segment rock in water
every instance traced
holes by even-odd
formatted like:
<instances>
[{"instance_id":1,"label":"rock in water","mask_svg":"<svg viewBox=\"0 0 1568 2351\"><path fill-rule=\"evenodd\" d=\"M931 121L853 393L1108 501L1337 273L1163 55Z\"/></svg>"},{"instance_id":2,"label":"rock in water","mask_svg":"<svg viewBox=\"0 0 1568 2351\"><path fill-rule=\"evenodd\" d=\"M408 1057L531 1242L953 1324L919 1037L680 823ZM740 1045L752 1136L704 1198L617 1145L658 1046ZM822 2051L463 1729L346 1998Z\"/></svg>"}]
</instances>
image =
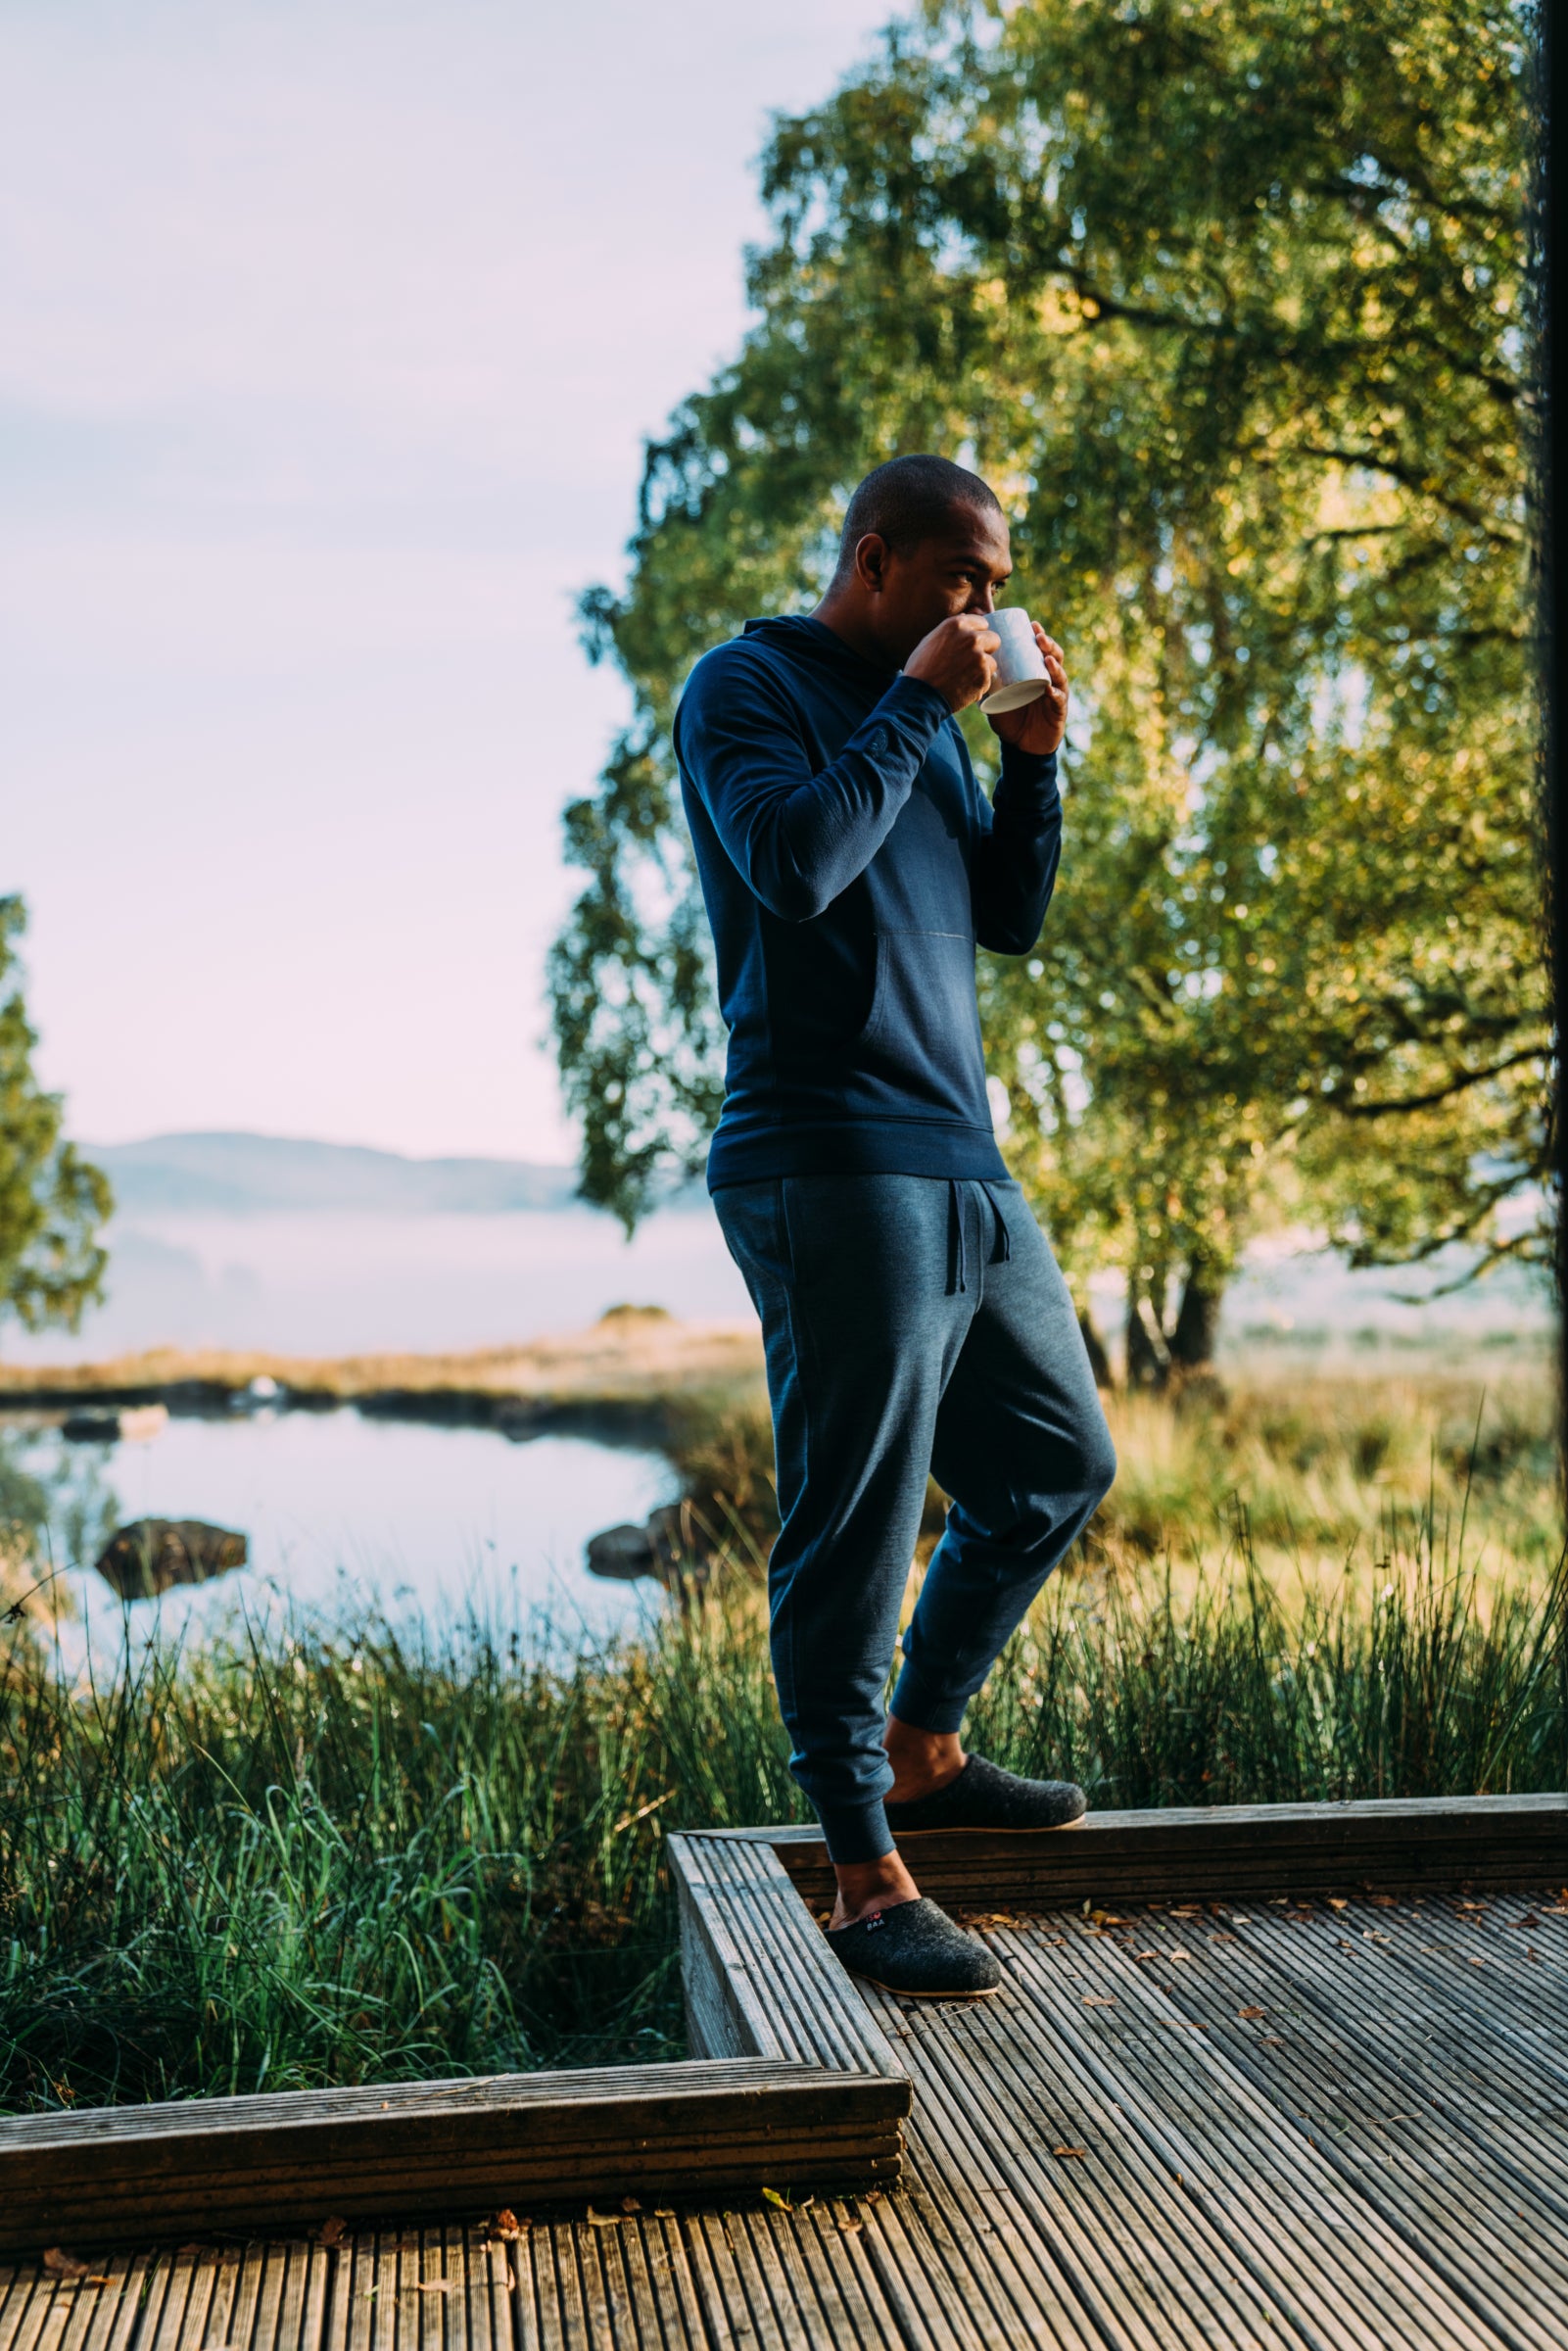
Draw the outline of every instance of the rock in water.
<instances>
[{"instance_id":1,"label":"rock in water","mask_svg":"<svg viewBox=\"0 0 1568 2351\"><path fill-rule=\"evenodd\" d=\"M176 1585L200 1583L247 1563L247 1536L201 1521L149 1518L129 1523L116 1531L97 1562L98 1571L122 1599L131 1600L155 1596Z\"/></svg>"},{"instance_id":2,"label":"rock in water","mask_svg":"<svg viewBox=\"0 0 1568 2351\"><path fill-rule=\"evenodd\" d=\"M655 1567L654 1550L646 1527L626 1522L594 1535L587 1547L587 1563L591 1572L600 1577L630 1580L654 1573Z\"/></svg>"},{"instance_id":3,"label":"rock in water","mask_svg":"<svg viewBox=\"0 0 1568 2351\"><path fill-rule=\"evenodd\" d=\"M629 1580L650 1575L668 1583L689 1576L703 1577L711 1564L714 1547L689 1505L686 1501L657 1508L643 1525L621 1524L592 1537L587 1547L587 1563L591 1572L601 1577Z\"/></svg>"}]
</instances>

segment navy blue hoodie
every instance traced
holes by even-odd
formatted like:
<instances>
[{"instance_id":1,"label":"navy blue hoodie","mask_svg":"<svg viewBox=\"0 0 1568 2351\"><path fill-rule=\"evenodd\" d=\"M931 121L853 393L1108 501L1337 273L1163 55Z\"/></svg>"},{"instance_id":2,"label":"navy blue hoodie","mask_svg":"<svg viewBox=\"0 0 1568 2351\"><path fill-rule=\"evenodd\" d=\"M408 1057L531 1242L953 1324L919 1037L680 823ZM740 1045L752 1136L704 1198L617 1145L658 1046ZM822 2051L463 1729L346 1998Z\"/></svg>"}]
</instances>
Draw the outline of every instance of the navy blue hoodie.
<instances>
[{"instance_id":1,"label":"navy blue hoodie","mask_svg":"<svg viewBox=\"0 0 1568 2351\"><path fill-rule=\"evenodd\" d=\"M995 1179L1006 1173L992 1134L974 985L974 945L1021 955L1035 944L1054 885L1062 832L1055 760L1005 748L993 805L977 786L963 735L936 689L865 660L821 621L795 617L748 622L741 636L710 651L695 667L679 704L674 733L684 797L716 950L721 1010L731 1032L725 1104L708 1161L709 1188L788 1175L880 1173Z\"/></svg>"}]
</instances>

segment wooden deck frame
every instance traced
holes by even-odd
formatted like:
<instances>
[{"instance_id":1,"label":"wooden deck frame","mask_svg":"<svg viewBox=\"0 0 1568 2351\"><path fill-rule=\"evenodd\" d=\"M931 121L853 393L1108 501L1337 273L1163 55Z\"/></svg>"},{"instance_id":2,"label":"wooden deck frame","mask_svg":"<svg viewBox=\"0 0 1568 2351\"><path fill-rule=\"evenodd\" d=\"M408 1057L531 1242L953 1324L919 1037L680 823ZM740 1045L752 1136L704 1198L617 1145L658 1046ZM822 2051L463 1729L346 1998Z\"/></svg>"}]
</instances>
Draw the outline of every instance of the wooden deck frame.
<instances>
[{"instance_id":1,"label":"wooden deck frame","mask_svg":"<svg viewBox=\"0 0 1568 2351\"><path fill-rule=\"evenodd\" d=\"M174 2102L0 2119L0 2254L35 2252L51 2242L150 2244L214 2231L240 2234L319 2226L326 2218L466 2219L500 2206L535 2207L638 2195L704 2199L764 2186L863 2187L897 2178L911 2087L874 2023L858 2017L854 1994L766 1844L753 1848L768 1888L772 1946L792 1979L784 1997L731 1929L685 1840L671 1839L687 1944L701 1953L702 2011L689 2061ZM820 2047L800 2028L794 2002L803 1997L840 2020Z\"/></svg>"},{"instance_id":2,"label":"wooden deck frame","mask_svg":"<svg viewBox=\"0 0 1568 2351\"><path fill-rule=\"evenodd\" d=\"M116 2108L0 2120L0 2253L29 2252L55 2241L105 2245L316 2226L326 2218L468 2216L502 2204L546 2206L638 2193L708 2202L730 2191L807 2184L827 2189L896 2180L913 2087L902 2054L883 2027L891 2004L864 1998L832 1958L805 1905L832 1889L825 1848L814 1830L765 1829L672 1837L691 2059L680 2063ZM1040 1838L928 1837L909 1853L925 1891L949 1904L1055 1909L1127 1901L1321 1894L1501 1892L1568 1883L1568 1795L1526 1798L1098 1814L1076 1831Z\"/></svg>"},{"instance_id":3,"label":"wooden deck frame","mask_svg":"<svg viewBox=\"0 0 1568 2351\"><path fill-rule=\"evenodd\" d=\"M904 1850L924 1893L946 1905L1013 1905L1042 1909L1091 1902L1305 1895L1417 1894L1516 1891L1568 1881L1568 1792L1521 1796L1269 1804L1092 1812L1070 1831L1036 1836L934 1833L908 1840ZM832 1900L834 1883L820 1831L808 1826L711 1833L715 1837L767 1843L806 1901Z\"/></svg>"}]
</instances>

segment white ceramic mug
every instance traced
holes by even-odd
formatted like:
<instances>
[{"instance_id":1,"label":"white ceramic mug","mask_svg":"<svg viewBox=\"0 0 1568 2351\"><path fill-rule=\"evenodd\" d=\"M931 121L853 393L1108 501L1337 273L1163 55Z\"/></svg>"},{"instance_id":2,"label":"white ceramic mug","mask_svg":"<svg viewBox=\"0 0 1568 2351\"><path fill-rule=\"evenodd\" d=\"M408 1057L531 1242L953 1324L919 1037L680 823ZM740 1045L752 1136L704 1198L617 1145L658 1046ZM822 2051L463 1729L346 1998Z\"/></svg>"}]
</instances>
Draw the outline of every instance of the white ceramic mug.
<instances>
[{"instance_id":1,"label":"white ceramic mug","mask_svg":"<svg viewBox=\"0 0 1568 2351\"><path fill-rule=\"evenodd\" d=\"M1033 636L1031 619L1022 607L1004 607L989 615L990 627L1002 641L992 657L997 671L994 684L978 705L987 714L1011 710L1034 700L1047 691L1048 681L1044 658Z\"/></svg>"}]
</instances>

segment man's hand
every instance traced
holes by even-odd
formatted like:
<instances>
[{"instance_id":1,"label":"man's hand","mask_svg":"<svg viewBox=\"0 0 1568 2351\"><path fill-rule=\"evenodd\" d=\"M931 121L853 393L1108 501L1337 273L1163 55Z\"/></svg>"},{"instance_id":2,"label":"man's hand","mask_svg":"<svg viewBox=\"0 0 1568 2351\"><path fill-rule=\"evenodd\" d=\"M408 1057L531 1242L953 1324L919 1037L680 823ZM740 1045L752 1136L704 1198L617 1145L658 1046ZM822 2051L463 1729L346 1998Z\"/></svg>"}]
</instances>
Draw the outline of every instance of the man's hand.
<instances>
[{"instance_id":1,"label":"man's hand","mask_svg":"<svg viewBox=\"0 0 1568 2351\"><path fill-rule=\"evenodd\" d=\"M943 695L954 713L984 696L994 680L995 665L990 656L1001 643L985 616L965 613L945 620L921 641L904 665L904 674L921 679Z\"/></svg>"},{"instance_id":2,"label":"man's hand","mask_svg":"<svg viewBox=\"0 0 1568 2351\"><path fill-rule=\"evenodd\" d=\"M990 725L1003 742L1034 756L1056 752L1064 735L1069 706L1069 690L1062 649L1037 623L1032 625L1035 642L1046 663L1047 691L1029 703L989 717Z\"/></svg>"}]
</instances>

